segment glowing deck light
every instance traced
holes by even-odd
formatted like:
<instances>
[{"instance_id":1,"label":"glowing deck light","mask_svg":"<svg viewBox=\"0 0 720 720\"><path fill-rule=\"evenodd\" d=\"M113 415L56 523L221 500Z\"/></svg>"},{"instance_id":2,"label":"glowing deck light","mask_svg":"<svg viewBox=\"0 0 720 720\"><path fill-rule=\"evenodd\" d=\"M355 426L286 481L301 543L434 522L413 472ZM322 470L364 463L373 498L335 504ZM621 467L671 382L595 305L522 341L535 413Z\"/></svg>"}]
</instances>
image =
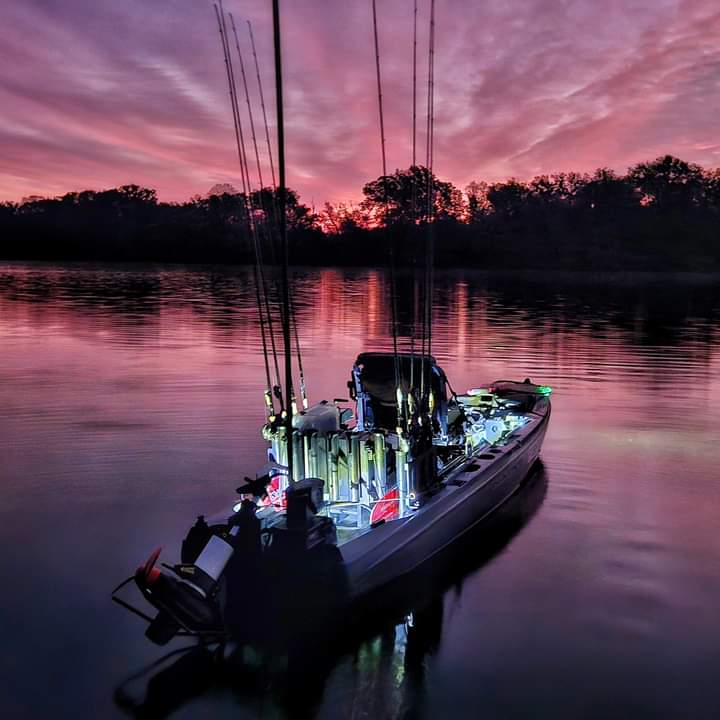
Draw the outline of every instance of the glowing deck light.
<instances>
[{"instance_id":1,"label":"glowing deck light","mask_svg":"<svg viewBox=\"0 0 720 720\"><path fill-rule=\"evenodd\" d=\"M539 385L541 386L537 386L540 393L544 395L550 395L553 391L552 387L545 385Z\"/></svg>"}]
</instances>

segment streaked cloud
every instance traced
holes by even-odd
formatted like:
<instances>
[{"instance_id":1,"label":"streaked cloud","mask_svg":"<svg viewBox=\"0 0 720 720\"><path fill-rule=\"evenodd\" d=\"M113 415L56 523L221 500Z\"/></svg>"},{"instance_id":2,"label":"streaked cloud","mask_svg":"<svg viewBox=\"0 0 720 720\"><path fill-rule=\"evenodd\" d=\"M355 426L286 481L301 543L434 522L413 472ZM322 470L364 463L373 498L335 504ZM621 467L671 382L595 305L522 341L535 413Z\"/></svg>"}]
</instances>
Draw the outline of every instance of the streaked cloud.
<instances>
[{"instance_id":1,"label":"streaked cloud","mask_svg":"<svg viewBox=\"0 0 720 720\"><path fill-rule=\"evenodd\" d=\"M538 173L609 166L622 171L630 164L668 152L710 167L720 166L720 151L715 124L720 102L720 8L714 0L482 0L437 0L436 171L461 186L474 179L528 178ZM157 188L162 199L182 200L219 182L239 182L222 56L211 2L180 0L170 3L28 0L5 8L0 46L0 200L133 182ZM370 4L361 0L285 0L282 4L286 95L288 180L308 204L359 198L362 184L381 172ZM389 166L408 166L411 158L411 104L412 0L384 0L379 6ZM253 102L259 108L244 19L253 21L270 116L274 117L269 1L226 0L226 8L235 14L247 62ZM423 160L428 2L420 0L418 159ZM262 127L256 127L265 159Z\"/></svg>"}]
</instances>

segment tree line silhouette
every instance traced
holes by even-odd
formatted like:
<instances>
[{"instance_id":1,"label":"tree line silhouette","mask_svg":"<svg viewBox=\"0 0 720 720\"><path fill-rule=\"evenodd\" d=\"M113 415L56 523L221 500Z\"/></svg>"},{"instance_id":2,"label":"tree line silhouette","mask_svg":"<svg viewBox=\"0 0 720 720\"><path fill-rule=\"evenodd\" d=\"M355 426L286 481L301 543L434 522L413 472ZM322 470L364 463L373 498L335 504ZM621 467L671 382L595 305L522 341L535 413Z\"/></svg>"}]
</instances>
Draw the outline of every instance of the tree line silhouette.
<instances>
[{"instance_id":1,"label":"tree line silhouette","mask_svg":"<svg viewBox=\"0 0 720 720\"><path fill-rule=\"evenodd\" d=\"M319 213L308 208L294 191L288 191L286 209L291 263L311 265L377 265L387 263L390 254L399 266L423 261L430 232L434 240L434 260L438 266L487 268L631 270L720 270L720 169L707 170L669 155L631 167L624 176L602 167L592 174L564 173L538 176L526 183L513 179L499 183L472 182L463 190L437 179L424 167L414 166L366 183L360 204L326 204ZM109 190L74 192L55 198L29 197L18 203L0 203L0 256L4 259L181 262L186 263L252 263L258 247L267 263L277 261L273 229L278 212L277 193L270 187L244 195L228 185L215 186L206 196L197 196L184 203L159 203L155 191L132 184Z\"/></svg>"}]
</instances>

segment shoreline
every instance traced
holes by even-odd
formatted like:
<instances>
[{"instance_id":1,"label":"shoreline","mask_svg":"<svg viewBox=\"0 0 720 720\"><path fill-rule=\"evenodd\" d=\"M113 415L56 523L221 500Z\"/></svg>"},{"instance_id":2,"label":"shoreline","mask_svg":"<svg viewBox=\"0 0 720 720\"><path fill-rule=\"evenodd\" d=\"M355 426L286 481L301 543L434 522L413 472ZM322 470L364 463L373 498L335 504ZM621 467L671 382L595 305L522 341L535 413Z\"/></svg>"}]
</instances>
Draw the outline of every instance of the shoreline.
<instances>
[{"instance_id":1,"label":"shoreline","mask_svg":"<svg viewBox=\"0 0 720 720\"><path fill-rule=\"evenodd\" d=\"M510 269L504 268L481 268L453 266L445 266L435 269L436 276L452 275L459 279L464 275L477 279L505 279L522 280L541 285L545 280L579 280L602 284L612 282L619 285L627 284L642 279L646 284L663 283L673 279L677 284L694 284L698 285L720 283L720 270L654 269L642 270L617 270L582 268L571 269L525 268ZM6 259L0 257L0 270L16 266L20 268L34 267L40 269L47 268L95 271L113 269L120 271L144 271L152 272L165 269L189 272L220 272L230 274L240 271L252 273L253 263L226 263L155 261L78 260ZM385 266L336 264L332 265L291 264L290 268L298 273L335 271L353 274L367 272L389 273L390 268ZM412 274L413 268L401 267L395 271L402 276ZM274 266L266 265L266 269L271 270Z\"/></svg>"}]
</instances>

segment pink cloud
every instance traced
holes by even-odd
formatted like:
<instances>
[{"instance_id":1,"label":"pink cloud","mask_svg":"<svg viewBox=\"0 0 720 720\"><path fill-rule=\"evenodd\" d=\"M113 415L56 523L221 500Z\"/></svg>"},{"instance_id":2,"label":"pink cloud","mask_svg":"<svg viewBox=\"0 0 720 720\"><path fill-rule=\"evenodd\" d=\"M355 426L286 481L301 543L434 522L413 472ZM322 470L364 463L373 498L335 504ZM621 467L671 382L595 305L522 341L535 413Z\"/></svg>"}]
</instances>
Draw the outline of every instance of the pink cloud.
<instances>
[{"instance_id":1,"label":"pink cloud","mask_svg":"<svg viewBox=\"0 0 720 720\"><path fill-rule=\"evenodd\" d=\"M589 171L601 165L623 170L630 164L668 152L711 167L720 164L713 108L720 106L720 45L720 11L712 0L573 0L563 3L533 0L520 4L497 1L445 0L437 4L436 129L435 168L439 175L462 186L473 179L496 180L562 170ZM0 200L135 182L157 188L162 200L182 200L219 182L239 183L224 71L212 6L187 0L164 4L67 1L58 7L35 0L8 9L0 46ZM288 180L308 204L360 198L362 184L381 173L371 22L369 3L340 3L328 0L282 2L286 95ZM379 4L389 167L408 166L411 158L411 1L389 0ZM226 8L235 14L248 65L253 102L259 110L244 23L246 16L254 22L271 120L274 116L269 2L226 0ZM424 159L424 117L428 3L420 1L418 160Z\"/></svg>"}]
</instances>

